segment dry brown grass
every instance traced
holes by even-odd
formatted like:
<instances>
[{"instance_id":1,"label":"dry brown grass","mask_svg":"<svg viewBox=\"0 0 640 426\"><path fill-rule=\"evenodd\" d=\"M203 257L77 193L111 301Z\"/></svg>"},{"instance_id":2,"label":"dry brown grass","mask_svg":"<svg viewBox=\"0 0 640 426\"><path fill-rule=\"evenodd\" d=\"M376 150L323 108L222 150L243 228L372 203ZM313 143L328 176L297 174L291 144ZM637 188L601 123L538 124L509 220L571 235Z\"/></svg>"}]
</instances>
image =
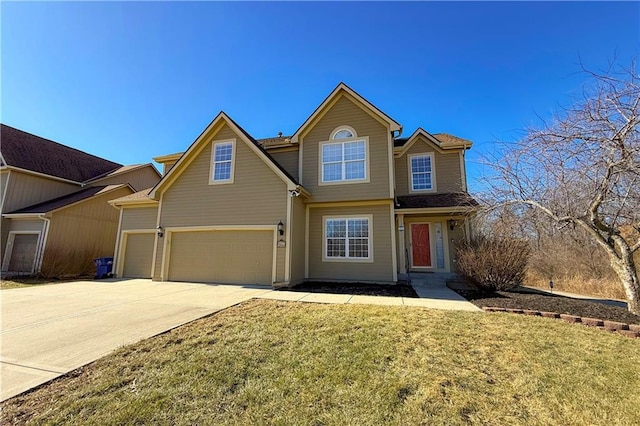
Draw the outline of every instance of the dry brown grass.
<instances>
[{"instance_id":1,"label":"dry brown grass","mask_svg":"<svg viewBox=\"0 0 640 426\"><path fill-rule=\"evenodd\" d=\"M57 246L51 246L46 249L41 270L41 274L45 279L77 277L84 276L91 276L95 275L96 269L94 259L104 255L96 248L70 249Z\"/></svg>"},{"instance_id":2,"label":"dry brown grass","mask_svg":"<svg viewBox=\"0 0 640 426\"><path fill-rule=\"evenodd\" d=\"M554 290L568 292L583 295L614 299L626 300L624 290L620 282L614 278L592 279L577 277L572 277L568 278L553 278ZM532 273L528 273L524 285L545 289L549 289L549 279Z\"/></svg>"}]
</instances>

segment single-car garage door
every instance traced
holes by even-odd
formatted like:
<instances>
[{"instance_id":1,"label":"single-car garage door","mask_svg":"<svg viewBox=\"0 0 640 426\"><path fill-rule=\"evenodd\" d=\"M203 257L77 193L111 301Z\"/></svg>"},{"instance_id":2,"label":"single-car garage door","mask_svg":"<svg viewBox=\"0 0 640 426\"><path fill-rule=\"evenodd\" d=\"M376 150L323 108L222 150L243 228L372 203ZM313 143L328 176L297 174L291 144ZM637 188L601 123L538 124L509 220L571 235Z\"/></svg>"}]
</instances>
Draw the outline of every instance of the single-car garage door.
<instances>
[{"instance_id":1,"label":"single-car garage door","mask_svg":"<svg viewBox=\"0 0 640 426\"><path fill-rule=\"evenodd\" d=\"M123 273L123 277L134 278L151 278L153 247L155 240L155 233L143 233L141 234L129 234L126 238Z\"/></svg>"},{"instance_id":2,"label":"single-car garage door","mask_svg":"<svg viewBox=\"0 0 640 426\"><path fill-rule=\"evenodd\" d=\"M37 245L39 234L15 234L13 241L11 255L8 267L8 271L13 272L21 272L32 273L34 270L34 264Z\"/></svg>"},{"instance_id":3,"label":"single-car garage door","mask_svg":"<svg viewBox=\"0 0 640 426\"><path fill-rule=\"evenodd\" d=\"M168 277L171 281L203 282L237 284L272 284L273 256L273 231L267 230L257 230L239 231L226 231L172 232L171 237Z\"/></svg>"}]
</instances>

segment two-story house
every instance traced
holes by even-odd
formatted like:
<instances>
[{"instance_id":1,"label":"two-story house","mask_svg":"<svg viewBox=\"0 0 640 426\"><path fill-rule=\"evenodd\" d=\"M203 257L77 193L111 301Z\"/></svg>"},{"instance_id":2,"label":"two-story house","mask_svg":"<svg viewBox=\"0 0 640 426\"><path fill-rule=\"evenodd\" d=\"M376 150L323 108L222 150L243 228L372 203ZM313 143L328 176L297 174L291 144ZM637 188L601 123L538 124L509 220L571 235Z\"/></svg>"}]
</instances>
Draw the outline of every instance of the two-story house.
<instances>
[{"instance_id":1,"label":"two-story house","mask_svg":"<svg viewBox=\"0 0 640 426\"><path fill-rule=\"evenodd\" d=\"M156 183L160 180L160 175L151 163L126 166L104 159L3 124L0 127L0 235L0 258L3 275L31 274L43 271L48 275L80 274L92 270L94 257L111 256L115 244L119 216L107 202L113 198L127 195Z\"/></svg>"},{"instance_id":2,"label":"two-story house","mask_svg":"<svg viewBox=\"0 0 640 426\"><path fill-rule=\"evenodd\" d=\"M164 175L158 184L147 190L110 201L120 212L120 228L116 250L115 273L123 277L151 277L155 280L249 284L293 285L305 281L346 281L394 283L411 271L455 271L455 244L466 236L464 217L475 210L477 204L467 193L464 155L472 142L447 134L430 134L420 128L407 138L401 138L402 126L347 86L341 82L291 136L256 140L221 111L185 152L154 158L164 166Z\"/></svg>"}]
</instances>

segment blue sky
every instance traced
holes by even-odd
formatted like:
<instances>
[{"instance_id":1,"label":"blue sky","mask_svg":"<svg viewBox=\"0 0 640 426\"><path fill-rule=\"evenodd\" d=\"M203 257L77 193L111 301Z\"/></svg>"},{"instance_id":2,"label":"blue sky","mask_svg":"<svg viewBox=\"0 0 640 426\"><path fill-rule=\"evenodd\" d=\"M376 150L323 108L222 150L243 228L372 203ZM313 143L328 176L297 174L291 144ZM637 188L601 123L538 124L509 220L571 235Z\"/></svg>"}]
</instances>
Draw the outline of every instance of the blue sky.
<instances>
[{"instance_id":1,"label":"blue sky","mask_svg":"<svg viewBox=\"0 0 640 426\"><path fill-rule=\"evenodd\" d=\"M149 162L153 156L185 150L221 109L257 138L274 136L280 131L290 135L341 80L403 125L407 136L420 126L433 133L446 132L475 141L468 157L471 190L479 188L479 157L492 150L495 140L516 140L525 126L536 123L537 116L546 117L579 92L586 76L580 72L580 60L591 69L603 69L615 57L624 65L640 51L640 3L636 2L395 2L314 3L302 2L228 3L224 2L1 2L1 121L12 126L124 164Z\"/></svg>"}]
</instances>

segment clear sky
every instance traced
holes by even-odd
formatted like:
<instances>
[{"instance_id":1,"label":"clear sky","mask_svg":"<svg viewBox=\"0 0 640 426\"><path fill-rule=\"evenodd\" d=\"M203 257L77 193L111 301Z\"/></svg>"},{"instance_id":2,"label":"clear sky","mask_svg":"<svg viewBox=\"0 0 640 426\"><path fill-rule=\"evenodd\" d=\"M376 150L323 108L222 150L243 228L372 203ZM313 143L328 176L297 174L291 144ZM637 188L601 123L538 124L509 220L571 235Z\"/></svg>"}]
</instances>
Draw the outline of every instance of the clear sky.
<instances>
[{"instance_id":1,"label":"clear sky","mask_svg":"<svg viewBox=\"0 0 640 426\"><path fill-rule=\"evenodd\" d=\"M1 122L123 164L151 162L151 157L185 150L221 109L256 138L293 133L341 80L404 126L405 137L421 126L431 133L446 132L474 141L474 148L469 152L471 189L477 188L481 168L476 163L482 154L491 151L494 141L518 139L521 129L547 116L577 93L586 76L580 73L580 60L591 69L603 69L615 57L624 65L640 52L640 2L360 2L348 3L272 2L1 2Z\"/></svg>"}]
</instances>

